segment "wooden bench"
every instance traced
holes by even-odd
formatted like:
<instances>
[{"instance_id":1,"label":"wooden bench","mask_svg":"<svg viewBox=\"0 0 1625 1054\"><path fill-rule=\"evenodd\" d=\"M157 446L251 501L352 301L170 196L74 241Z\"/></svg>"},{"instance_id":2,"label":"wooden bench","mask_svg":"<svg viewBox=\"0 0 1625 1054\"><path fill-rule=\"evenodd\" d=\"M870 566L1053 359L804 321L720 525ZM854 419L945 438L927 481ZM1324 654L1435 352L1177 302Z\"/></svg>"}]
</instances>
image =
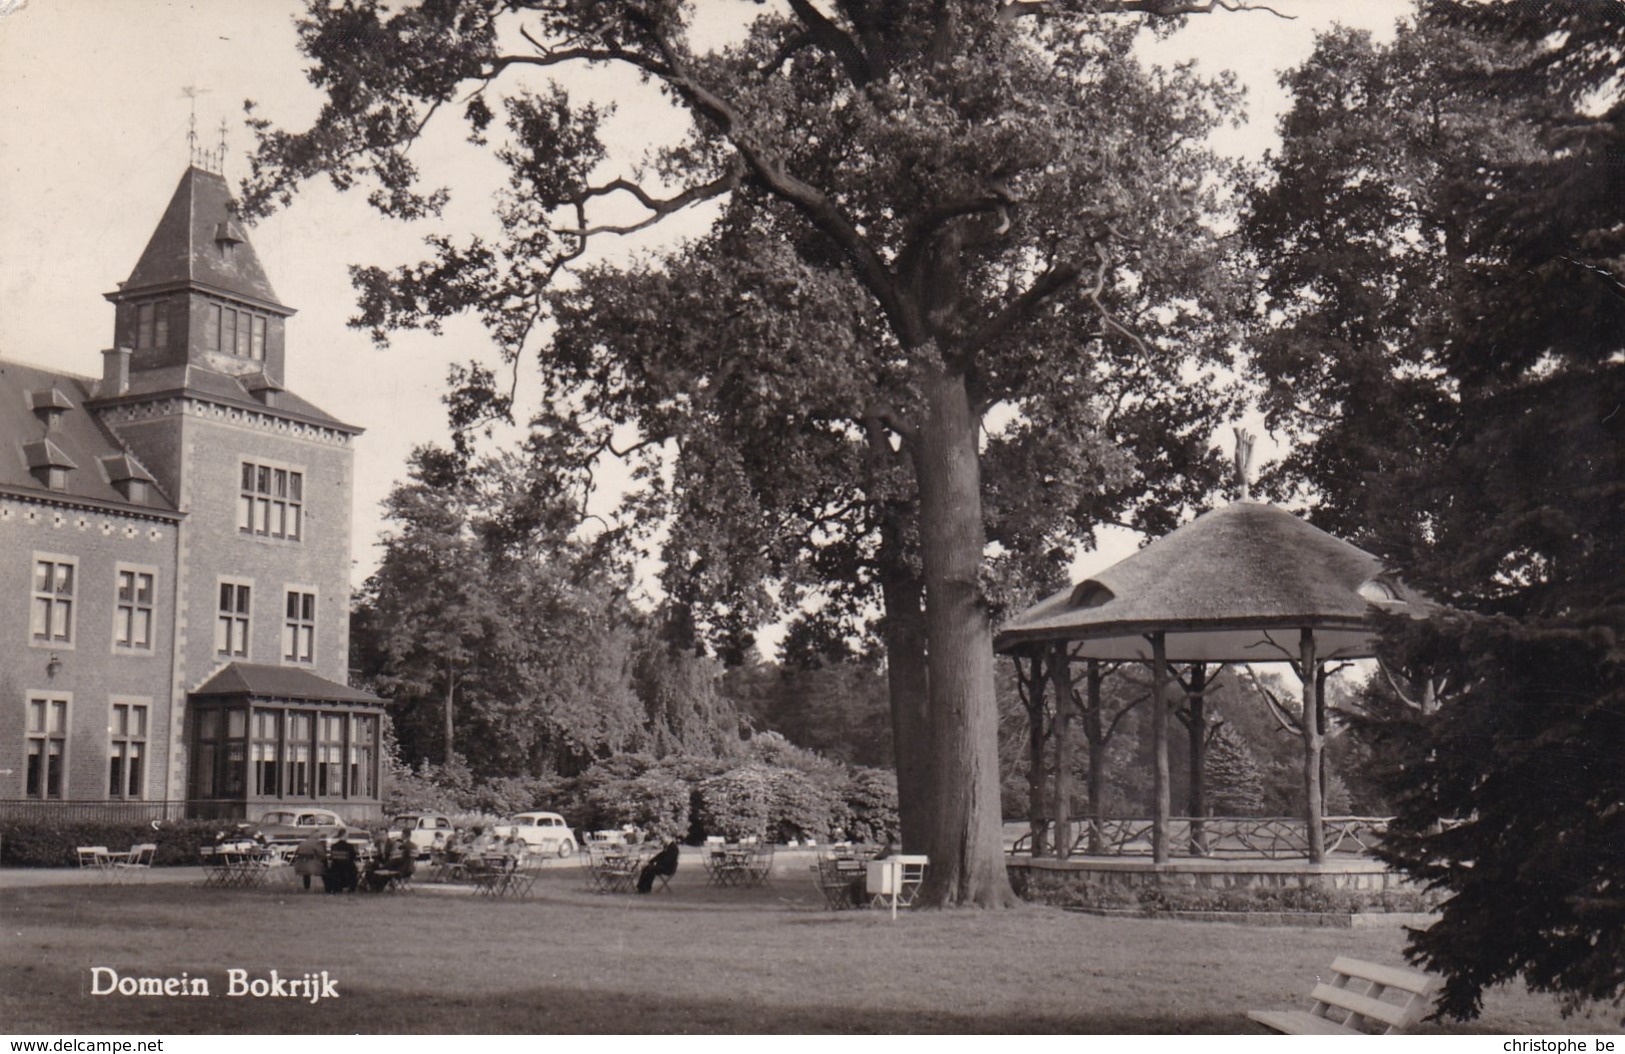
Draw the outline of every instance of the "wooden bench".
<instances>
[{"instance_id":1,"label":"wooden bench","mask_svg":"<svg viewBox=\"0 0 1625 1054\"><path fill-rule=\"evenodd\" d=\"M1339 955L1331 964L1332 983L1317 983L1310 994L1313 1004L1309 1011L1250 1011L1247 1017L1281 1033L1340 1035L1387 1034L1401 1032L1418 1021L1430 1006L1440 982L1436 977L1407 969L1377 965Z\"/></svg>"}]
</instances>

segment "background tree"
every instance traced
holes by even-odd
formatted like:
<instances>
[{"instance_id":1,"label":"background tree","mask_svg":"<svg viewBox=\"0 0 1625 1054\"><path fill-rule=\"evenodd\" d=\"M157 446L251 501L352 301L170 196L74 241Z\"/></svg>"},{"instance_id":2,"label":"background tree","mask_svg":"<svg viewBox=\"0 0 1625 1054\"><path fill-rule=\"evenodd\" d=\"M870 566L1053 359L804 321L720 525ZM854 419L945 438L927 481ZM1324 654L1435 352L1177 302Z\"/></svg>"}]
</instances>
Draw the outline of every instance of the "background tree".
<instances>
[{"instance_id":1,"label":"background tree","mask_svg":"<svg viewBox=\"0 0 1625 1054\"><path fill-rule=\"evenodd\" d=\"M1254 816L1264 814L1264 777L1262 769L1247 743L1227 725L1219 725L1215 730L1207 753L1208 803L1213 816Z\"/></svg>"},{"instance_id":2,"label":"background tree","mask_svg":"<svg viewBox=\"0 0 1625 1054\"><path fill-rule=\"evenodd\" d=\"M622 4L434 0L396 13L367 2L313 7L301 30L313 81L329 95L313 130L297 135L265 130L245 198L252 209L287 197L298 180L326 170L342 188L365 174L379 183L373 201L396 216L432 212L443 196L419 190L406 151L432 113L472 88L465 110L477 141L489 134L498 79L575 63L610 63L654 81L694 123L686 141L656 153L651 169L677 189L591 178L604 157L600 108L572 103L561 87L519 88L502 100L511 191L500 204L504 244L436 242L437 260L392 276L363 273L372 319L393 326L475 308L515 355L541 314L541 294L596 235L646 226L686 205L727 195L743 267L776 258L763 274L785 276L827 312L844 306L861 317L857 325L803 334L804 370L789 355L778 359L807 413L756 420L748 439L827 425L870 437L869 454L900 462L895 502L874 502L871 532L914 551L884 563L888 623L909 623L910 653L888 656L927 701L919 728L897 728L906 831L916 775L930 773L928 901L996 905L1011 902L1000 846L989 596L983 559L989 535L980 449L989 410L1006 406L1018 420L1077 439L1101 390L1083 350L1134 361L1170 386L1181 377L1180 350L1214 347L1208 300L1224 283L1208 219L1220 208L1202 139L1226 100L1187 72L1149 74L1131 59L1132 11L1159 16L1206 6L1130 0L1104 5L946 2L836 3L829 13L805 2L756 19L742 44L703 55L689 41L686 6L662 0ZM1099 488L1061 459L1021 503L1036 509L1074 509ZM752 565L706 559L709 538L678 519L671 530L689 575L753 576ZM746 484L741 446L711 428L683 431L680 446ZM596 344L588 389L619 386L626 347ZM636 223L594 221L592 207L623 194L648 210ZM648 442L669 436L603 399L603 427L634 419ZM555 408L596 407L558 397L582 387L567 369L548 397ZM685 390L691 400L726 386L724 370ZM721 321L748 300L736 299L687 317ZM724 492L713 486L680 491L714 503ZM677 466L679 485L701 477L694 461ZM798 235L774 253L775 233L792 227Z\"/></svg>"},{"instance_id":3,"label":"background tree","mask_svg":"<svg viewBox=\"0 0 1625 1054\"><path fill-rule=\"evenodd\" d=\"M1394 625L1386 646L1395 665L1457 686L1437 707L1400 710L1409 740L1389 776L1399 815L1385 850L1390 861L1448 893L1440 921L1412 939L1412 955L1447 976L1440 1012L1473 1017L1486 986L1520 976L1533 987L1584 999L1617 999L1625 987L1625 900L1619 896L1625 793L1615 756L1625 725L1617 640L1625 624L1620 515L1625 506L1625 283L1625 235L1617 206L1625 197L1625 111L1617 61L1625 42L1625 9L1616 4L1460 3L1435 0L1388 46L1346 34L1328 38L1288 83L1298 95L1271 186L1260 194L1252 228L1285 317L1279 347L1298 333L1339 333L1314 371L1278 360L1281 418L1309 427L1298 466L1334 514L1368 526L1365 541L1446 606L1429 625ZM1410 326L1392 320L1396 298L1417 315ZM1326 255L1334 244L1351 247L1352 257Z\"/></svg>"}]
</instances>

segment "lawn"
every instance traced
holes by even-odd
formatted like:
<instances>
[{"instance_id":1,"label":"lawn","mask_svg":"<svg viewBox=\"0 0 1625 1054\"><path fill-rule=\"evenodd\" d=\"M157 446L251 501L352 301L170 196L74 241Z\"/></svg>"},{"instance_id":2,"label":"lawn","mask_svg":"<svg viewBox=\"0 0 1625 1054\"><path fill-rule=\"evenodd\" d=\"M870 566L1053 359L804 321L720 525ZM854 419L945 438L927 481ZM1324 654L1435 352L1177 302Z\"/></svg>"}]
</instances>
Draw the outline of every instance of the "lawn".
<instances>
[{"instance_id":1,"label":"lawn","mask_svg":"<svg viewBox=\"0 0 1625 1054\"><path fill-rule=\"evenodd\" d=\"M1403 934L1391 929L1266 928L1214 923L1098 918L1038 906L1005 913L951 912L828 912L805 870L788 866L763 889L714 889L687 858L669 893L648 896L592 894L573 863L548 871L529 902L493 901L424 891L402 896L328 896L294 889L220 890L167 882L136 886L54 885L4 888L5 938L0 945L0 1032L690 1032L1253 1032L1247 1009L1296 1006L1336 953L1399 964ZM1491 994L1483 1020L1444 1031L1618 1032L1617 1010L1563 1020L1553 999L1505 989ZM288 977L326 969L341 997L320 1002L224 997L226 970L233 967ZM91 967L108 966L125 976L208 977L212 998L91 995Z\"/></svg>"}]
</instances>

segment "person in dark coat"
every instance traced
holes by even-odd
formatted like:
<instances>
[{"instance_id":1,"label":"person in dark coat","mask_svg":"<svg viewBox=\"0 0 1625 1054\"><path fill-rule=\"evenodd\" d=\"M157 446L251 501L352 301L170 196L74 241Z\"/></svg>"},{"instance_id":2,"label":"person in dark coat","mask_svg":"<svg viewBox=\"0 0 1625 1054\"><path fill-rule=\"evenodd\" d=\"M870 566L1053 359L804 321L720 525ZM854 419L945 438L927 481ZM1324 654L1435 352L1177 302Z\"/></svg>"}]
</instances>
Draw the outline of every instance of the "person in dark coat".
<instances>
[{"instance_id":1,"label":"person in dark coat","mask_svg":"<svg viewBox=\"0 0 1625 1054\"><path fill-rule=\"evenodd\" d=\"M640 873L636 891L641 894L651 893L655 882L659 876L672 877L677 871L680 849L680 843L676 840L670 840L665 847L645 864Z\"/></svg>"},{"instance_id":2,"label":"person in dark coat","mask_svg":"<svg viewBox=\"0 0 1625 1054\"><path fill-rule=\"evenodd\" d=\"M356 892L359 883L358 854L356 847L341 832L338 838L333 842L328 851L328 867L323 877L326 891L330 893L347 892Z\"/></svg>"}]
</instances>

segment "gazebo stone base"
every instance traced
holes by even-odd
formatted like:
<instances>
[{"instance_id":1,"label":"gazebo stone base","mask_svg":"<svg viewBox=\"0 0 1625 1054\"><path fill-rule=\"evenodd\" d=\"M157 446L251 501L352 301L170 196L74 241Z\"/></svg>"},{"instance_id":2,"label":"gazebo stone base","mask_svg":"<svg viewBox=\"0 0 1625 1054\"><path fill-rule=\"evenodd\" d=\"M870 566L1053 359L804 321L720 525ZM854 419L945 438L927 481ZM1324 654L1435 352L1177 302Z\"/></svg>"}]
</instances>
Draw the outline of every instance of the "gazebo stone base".
<instances>
[{"instance_id":1,"label":"gazebo stone base","mask_svg":"<svg viewBox=\"0 0 1625 1054\"><path fill-rule=\"evenodd\" d=\"M1067 860L1015 858L1008 861L1008 872L1015 889L1024 899L1067 907L1113 908L1137 906L1248 911L1277 911L1282 909L1418 911L1430 906L1421 888L1379 862L1365 858L1339 859L1317 865L1304 860L1258 859L1182 859L1158 865L1148 860L1113 857L1073 857Z\"/></svg>"}]
</instances>

